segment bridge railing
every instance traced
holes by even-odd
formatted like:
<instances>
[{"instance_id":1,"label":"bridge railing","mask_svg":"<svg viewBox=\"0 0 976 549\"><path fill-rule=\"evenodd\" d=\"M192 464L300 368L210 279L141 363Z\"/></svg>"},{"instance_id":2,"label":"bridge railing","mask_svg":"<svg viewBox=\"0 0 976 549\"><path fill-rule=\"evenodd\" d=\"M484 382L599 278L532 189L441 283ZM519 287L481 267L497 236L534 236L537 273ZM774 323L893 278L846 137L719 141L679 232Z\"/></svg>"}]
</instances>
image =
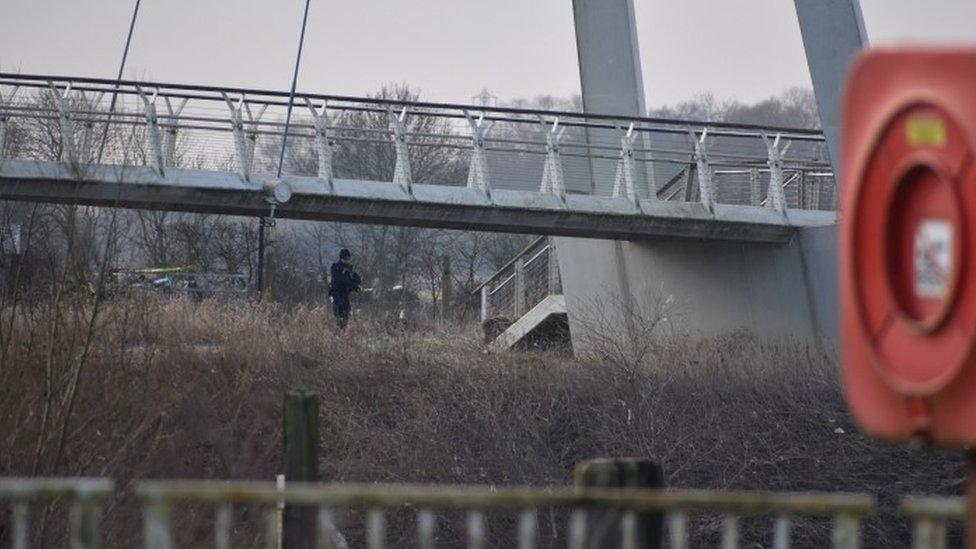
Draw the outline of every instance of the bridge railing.
<instances>
[{"instance_id":1,"label":"bridge railing","mask_svg":"<svg viewBox=\"0 0 976 549\"><path fill-rule=\"evenodd\" d=\"M901 503L902 513L912 521L913 549L945 549L947 545L947 528L950 521L962 522L965 517L965 500L961 497L911 496L903 499Z\"/></svg>"},{"instance_id":2,"label":"bridge railing","mask_svg":"<svg viewBox=\"0 0 976 549\"><path fill-rule=\"evenodd\" d=\"M58 501L65 501L69 507L69 534L70 546L74 549L97 549L100 545L100 537L101 506L114 495L114 484L110 479L96 478L0 478L0 504L7 503L12 507L11 520L11 549L25 549L36 545L31 543L29 526L32 506L46 505Z\"/></svg>"},{"instance_id":3,"label":"bridge railing","mask_svg":"<svg viewBox=\"0 0 976 549\"><path fill-rule=\"evenodd\" d=\"M620 547L637 549L639 518L658 511L666 515L669 547L677 549L691 546L689 520L696 514L721 514L722 548L733 549L740 546L740 517L775 516L772 537L773 547L784 549L790 546L791 517L820 517L832 520L832 548L854 549L860 546L860 520L874 509L874 500L871 496L855 494L736 492L644 490L451 486L289 484L283 488L271 482L174 481L141 483L135 490L145 509L146 549L171 549L175 546L170 515L175 506L204 503L214 505L214 546L220 549L230 547L234 505L263 505L265 546L276 547L279 531L278 512L282 504L316 507L318 547L339 548L348 543L336 527L339 514L348 510L365 513L365 548L378 549L387 545L387 516L397 511L415 514L416 542L422 548L434 548L438 525L446 526L445 514L464 512L463 535L469 548L489 547L486 513L505 510L517 512L515 531L509 533L520 549L536 548L540 533L538 515L555 510L559 513L545 515L563 517L566 526L554 526L571 549L589 547L589 518L600 512L614 511L620 514L619 530Z\"/></svg>"},{"instance_id":4,"label":"bridge railing","mask_svg":"<svg viewBox=\"0 0 976 549\"><path fill-rule=\"evenodd\" d=\"M550 237L538 237L473 291L481 295L481 321L498 318L515 321L550 295L558 295L562 293L561 280L554 248Z\"/></svg>"},{"instance_id":5,"label":"bridge railing","mask_svg":"<svg viewBox=\"0 0 976 549\"><path fill-rule=\"evenodd\" d=\"M635 118L562 111L421 102L410 100L409 94L393 91L390 97L366 98L298 93L282 165L284 174L319 176L327 186L334 179L393 181L409 191L413 183L469 186L490 194L493 189L511 189L561 195L576 193L640 200L654 199L754 205L775 208L833 209L834 183L822 133L809 130L702 121ZM277 171L288 102L287 92L172 84L0 73L0 158L64 161L80 169L91 163L152 166L162 177L169 168L238 172L244 178Z\"/></svg>"}]
</instances>

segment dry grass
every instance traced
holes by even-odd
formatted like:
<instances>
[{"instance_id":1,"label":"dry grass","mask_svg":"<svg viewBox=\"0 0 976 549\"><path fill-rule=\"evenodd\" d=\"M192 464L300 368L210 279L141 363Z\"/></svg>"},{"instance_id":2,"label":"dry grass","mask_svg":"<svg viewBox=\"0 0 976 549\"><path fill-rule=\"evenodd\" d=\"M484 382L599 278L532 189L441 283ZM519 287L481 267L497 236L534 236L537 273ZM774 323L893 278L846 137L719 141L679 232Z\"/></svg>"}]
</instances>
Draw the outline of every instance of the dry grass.
<instances>
[{"instance_id":1,"label":"dry grass","mask_svg":"<svg viewBox=\"0 0 976 549\"><path fill-rule=\"evenodd\" d=\"M16 315L16 333L0 372L0 475L94 475L115 477L125 491L138 478L202 478L273 479L280 464L280 397L289 388L301 387L321 395L322 474L327 480L550 485L569 483L573 464L592 457L647 456L660 460L672 487L864 491L878 494L884 511L867 523L867 547L907 546L907 525L893 514L896 498L907 493L959 493L962 463L952 455L916 448L882 446L858 435L843 407L831 357L787 343L768 344L742 334L695 343L662 338L640 364L620 368L593 358L576 360L557 353L486 354L474 328L405 330L380 323L359 323L340 336L335 335L330 311L320 307L285 310L272 305L196 303L147 297L109 301L95 321L90 353L85 359L72 414L61 403L80 358L91 303L75 301L52 323L53 308L29 305ZM110 547L135 547L140 515L126 496L107 509L106 536ZM195 547L210 536L212 514L195 510L180 515L181 535ZM795 538L801 547L825 546L826 523L813 521L798 524ZM719 523L713 516L695 522L701 545L713 540ZM393 542L407 543L413 527L395 517ZM52 524L43 543L53 545L62 532ZM746 524L748 538L769 524L761 521ZM253 542L253 530L238 531L243 545ZM258 522L258 515L244 511L238 518ZM63 425L66 437L60 452L57 439ZM347 516L346 527L355 538L357 528ZM10 535L0 526L0 545Z\"/></svg>"}]
</instances>

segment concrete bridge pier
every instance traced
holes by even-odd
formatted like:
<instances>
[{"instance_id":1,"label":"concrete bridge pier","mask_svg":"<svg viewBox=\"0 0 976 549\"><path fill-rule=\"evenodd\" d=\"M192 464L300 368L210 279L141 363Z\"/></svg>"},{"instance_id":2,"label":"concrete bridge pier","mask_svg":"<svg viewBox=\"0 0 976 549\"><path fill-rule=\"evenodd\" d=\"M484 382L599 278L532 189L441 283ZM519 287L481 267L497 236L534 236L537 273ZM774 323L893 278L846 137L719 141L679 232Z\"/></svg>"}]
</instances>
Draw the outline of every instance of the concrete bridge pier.
<instances>
[{"instance_id":1,"label":"concrete bridge pier","mask_svg":"<svg viewBox=\"0 0 976 549\"><path fill-rule=\"evenodd\" d=\"M689 335L708 336L739 330L833 346L837 341L836 282L836 226L798 229L789 243L781 244L665 238L625 241L602 241L574 238L555 238L555 244L574 344L578 352L593 340L594 332L641 337L642 327L633 325L635 317L667 314L670 328ZM633 0L573 0L584 109L588 112L646 116L637 40ZM847 64L866 40L857 0L795 0L804 43L836 174L836 136L840 87ZM592 170L596 180L601 170Z\"/></svg>"},{"instance_id":2,"label":"concrete bridge pier","mask_svg":"<svg viewBox=\"0 0 976 549\"><path fill-rule=\"evenodd\" d=\"M647 337L653 323L660 322L657 330L670 330L693 337L704 337L739 331L747 331L777 338L791 338L803 343L835 343L837 338L835 232L833 226L798 230L795 237L787 244L764 244L735 241L693 241L674 239L618 242L602 240L559 238L555 241L574 346L579 351L598 345L609 336Z\"/></svg>"}]
</instances>

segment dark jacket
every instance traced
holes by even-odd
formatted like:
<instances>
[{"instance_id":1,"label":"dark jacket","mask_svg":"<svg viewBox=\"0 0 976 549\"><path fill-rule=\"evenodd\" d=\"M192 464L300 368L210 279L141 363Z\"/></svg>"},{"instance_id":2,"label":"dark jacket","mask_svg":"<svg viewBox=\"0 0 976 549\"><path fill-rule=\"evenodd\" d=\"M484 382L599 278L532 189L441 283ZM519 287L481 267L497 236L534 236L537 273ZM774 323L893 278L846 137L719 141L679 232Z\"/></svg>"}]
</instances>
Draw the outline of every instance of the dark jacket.
<instances>
[{"instance_id":1,"label":"dark jacket","mask_svg":"<svg viewBox=\"0 0 976 549\"><path fill-rule=\"evenodd\" d=\"M332 264L330 270L330 280L329 295L338 300L348 300L349 293L357 289L362 282L360 275L354 271L352 266L339 261Z\"/></svg>"}]
</instances>

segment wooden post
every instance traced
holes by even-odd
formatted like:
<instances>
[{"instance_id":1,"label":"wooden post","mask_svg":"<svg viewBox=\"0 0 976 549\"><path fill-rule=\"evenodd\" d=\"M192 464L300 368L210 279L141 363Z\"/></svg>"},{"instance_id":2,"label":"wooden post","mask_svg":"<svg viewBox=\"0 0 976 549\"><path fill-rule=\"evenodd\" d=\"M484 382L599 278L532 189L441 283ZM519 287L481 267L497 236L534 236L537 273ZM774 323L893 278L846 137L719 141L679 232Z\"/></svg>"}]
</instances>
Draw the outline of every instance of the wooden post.
<instances>
[{"instance_id":1,"label":"wooden post","mask_svg":"<svg viewBox=\"0 0 976 549\"><path fill-rule=\"evenodd\" d=\"M577 464L574 473L574 484L577 489L596 488L630 488L659 489L664 487L663 472L659 465L650 460L633 458L623 459L600 459L585 461ZM625 514L615 510L594 510L589 511L585 548L621 547L621 518ZM664 513L660 512L637 513L637 549L658 549L662 546Z\"/></svg>"},{"instance_id":2,"label":"wooden post","mask_svg":"<svg viewBox=\"0 0 976 549\"><path fill-rule=\"evenodd\" d=\"M441 322L446 325L450 320L452 301L452 281L450 257L445 254L442 258L441 279L440 288L441 286L440 316Z\"/></svg>"},{"instance_id":3,"label":"wooden post","mask_svg":"<svg viewBox=\"0 0 976 549\"><path fill-rule=\"evenodd\" d=\"M297 390L286 393L283 406L284 442L283 468L286 481L316 481L320 479L318 468L318 399L316 395ZM316 545L316 508L286 505L284 510L282 544L282 549L313 549Z\"/></svg>"},{"instance_id":4,"label":"wooden post","mask_svg":"<svg viewBox=\"0 0 976 549\"><path fill-rule=\"evenodd\" d=\"M263 285L263 290L262 299L267 302L274 302L274 277L276 272L275 261L276 250L273 239L275 230L275 223L272 219L268 227L268 234L266 235L264 263L262 267Z\"/></svg>"},{"instance_id":5,"label":"wooden post","mask_svg":"<svg viewBox=\"0 0 976 549\"><path fill-rule=\"evenodd\" d=\"M484 323L488 319L489 295L489 284L486 284L481 287L481 322Z\"/></svg>"},{"instance_id":6,"label":"wooden post","mask_svg":"<svg viewBox=\"0 0 976 549\"><path fill-rule=\"evenodd\" d=\"M258 301L264 300L264 275L265 253L265 217L259 217L258 233L257 254L256 279L256 286Z\"/></svg>"}]
</instances>

